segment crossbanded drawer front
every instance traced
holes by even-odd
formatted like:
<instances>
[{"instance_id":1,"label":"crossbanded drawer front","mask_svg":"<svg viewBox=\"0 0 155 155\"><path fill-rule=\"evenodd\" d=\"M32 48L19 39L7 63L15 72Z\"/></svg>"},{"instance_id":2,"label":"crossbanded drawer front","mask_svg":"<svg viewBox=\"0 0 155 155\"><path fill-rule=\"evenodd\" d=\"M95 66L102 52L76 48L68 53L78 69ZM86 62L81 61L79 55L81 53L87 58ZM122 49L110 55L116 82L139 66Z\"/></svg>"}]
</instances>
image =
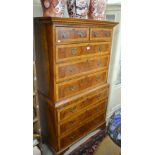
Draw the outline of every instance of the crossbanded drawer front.
<instances>
[{"instance_id":1,"label":"crossbanded drawer front","mask_svg":"<svg viewBox=\"0 0 155 155\"><path fill-rule=\"evenodd\" d=\"M111 41L112 35L112 30L110 29L96 28L91 28L90 31L90 40L95 40L93 41L97 40L106 41Z\"/></svg>"},{"instance_id":2,"label":"crossbanded drawer front","mask_svg":"<svg viewBox=\"0 0 155 155\"><path fill-rule=\"evenodd\" d=\"M64 45L57 45L56 48L56 61L59 62L72 59L75 58L75 59L78 58L82 58L87 56L96 55L101 55L110 53L110 51L111 43L107 42L104 42L100 43L88 43L90 44L86 43L80 44Z\"/></svg>"},{"instance_id":3,"label":"crossbanded drawer front","mask_svg":"<svg viewBox=\"0 0 155 155\"><path fill-rule=\"evenodd\" d=\"M97 115L101 113L105 113L107 104L107 99L105 100L103 100L96 104L92 106L90 106L85 110L74 118L71 118L65 122L62 122L59 126L60 130L60 134L61 136L65 133L75 128L77 128L85 123L90 119L95 117Z\"/></svg>"},{"instance_id":4,"label":"crossbanded drawer front","mask_svg":"<svg viewBox=\"0 0 155 155\"><path fill-rule=\"evenodd\" d=\"M89 28L78 28L62 27L56 27L56 43L59 44L64 43L77 42L88 41L89 39Z\"/></svg>"},{"instance_id":5,"label":"crossbanded drawer front","mask_svg":"<svg viewBox=\"0 0 155 155\"><path fill-rule=\"evenodd\" d=\"M59 82L63 81L67 79L70 79L74 77L78 77L82 75L86 75L86 74L101 70L106 69L108 68L109 62L109 55L105 55L107 56L93 58L89 59L87 59L79 61L73 63L61 64L60 65L58 64L56 68L57 72L57 76L56 78L57 82Z\"/></svg>"},{"instance_id":6,"label":"crossbanded drawer front","mask_svg":"<svg viewBox=\"0 0 155 155\"><path fill-rule=\"evenodd\" d=\"M102 100L106 100L107 96L108 97L109 92L109 88L107 85L106 87L98 89L95 91L94 91L87 95L79 98L75 100L68 102L65 106L61 106L57 109L58 117L58 122L63 121L67 119L69 119L73 117L79 113L80 111L85 109Z\"/></svg>"},{"instance_id":7,"label":"crossbanded drawer front","mask_svg":"<svg viewBox=\"0 0 155 155\"><path fill-rule=\"evenodd\" d=\"M64 137L60 139L60 147L62 148L66 147L66 146L71 144L76 140L77 140L86 134L94 129L99 125L100 125L100 124L105 122L105 114L102 114L98 116L89 121L84 125L77 129L71 132L71 133Z\"/></svg>"},{"instance_id":8,"label":"crossbanded drawer front","mask_svg":"<svg viewBox=\"0 0 155 155\"><path fill-rule=\"evenodd\" d=\"M86 90L86 89L94 87L103 83L106 83L107 79L107 70L106 70L102 72L96 72L98 73L87 75L89 76L84 76L75 80L71 80L67 82L63 83L56 84L57 94L56 93L57 97L57 100L63 99L74 95L80 93L82 91Z\"/></svg>"}]
</instances>

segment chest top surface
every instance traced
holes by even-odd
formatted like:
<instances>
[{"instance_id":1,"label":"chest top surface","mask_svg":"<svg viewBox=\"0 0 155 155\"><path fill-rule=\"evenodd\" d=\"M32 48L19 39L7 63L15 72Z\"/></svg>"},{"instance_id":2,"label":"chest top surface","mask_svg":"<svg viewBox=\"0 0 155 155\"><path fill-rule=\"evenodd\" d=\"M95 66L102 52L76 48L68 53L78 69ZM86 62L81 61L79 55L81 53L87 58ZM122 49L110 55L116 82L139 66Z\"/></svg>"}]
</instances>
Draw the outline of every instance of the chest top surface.
<instances>
[{"instance_id":1,"label":"chest top surface","mask_svg":"<svg viewBox=\"0 0 155 155\"><path fill-rule=\"evenodd\" d=\"M112 28L118 24L118 22L103 21L95 20L85 19L69 18L52 17L35 17L34 20L35 23L43 23L47 24L45 23L58 24L62 24L77 25L90 25L94 26L95 25L107 27L111 27Z\"/></svg>"}]
</instances>

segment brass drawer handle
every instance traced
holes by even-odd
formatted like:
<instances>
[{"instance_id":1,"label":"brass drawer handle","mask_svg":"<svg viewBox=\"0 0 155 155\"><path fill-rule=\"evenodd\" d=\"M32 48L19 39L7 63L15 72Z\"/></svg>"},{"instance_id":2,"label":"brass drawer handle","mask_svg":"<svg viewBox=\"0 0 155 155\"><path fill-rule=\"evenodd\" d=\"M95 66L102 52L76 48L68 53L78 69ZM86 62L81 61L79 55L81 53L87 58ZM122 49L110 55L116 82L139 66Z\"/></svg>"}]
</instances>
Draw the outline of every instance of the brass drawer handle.
<instances>
[{"instance_id":1,"label":"brass drawer handle","mask_svg":"<svg viewBox=\"0 0 155 155\"><path fill-rule=\"evenodd\" d=\"M97 75L96 77L96 81L100 80L100 75Z\"/></svg>"},{"instance_id":2,"label":"brass drawer handle","mask_svg":"<svg viewBox=\"0 0 155 155\"><path fill-rule=\"evenodd\" d=\"M74 91L76 88L76 86L69 86L69 90L72 91Z\"/></svg>"},{"instance_id":3,"label":"brass drawer handle","mask_svg":"<svg viewBox=\"0 0 155 155\"><path fill-rule=\"evenodd\" d=\"M93 37L98 37L99 33L97 32L93 32Z\"/></svg>"},{"instance_id":4,"label":"brass drawer handle","mask_svg":"<svg viewBox=\"0 0 155 155\"><path fill-rule=\"evenodd\" d=\"M99 45L98 51L101 52L103 48L103 45Z\"/></svg>"},{"instance_id":5,"label":"brass drawer handle","mask_svg":"<svg viewBox=\"0 0 155 155\"><path fill-rule=\"evenodd\" d=\"M74 71L74 68L72 67L67 70L71 73L75 72Z\"/></svg>"},{"instance_id":6,"label":"brass drawer handle","mask_svg":"<svg viewBox=\"0 0 155 155\"><path fill-rule=\"evenodd\" d=\"M96 110L96 112L99 112L100 111L100 107L97 107Z\"/></svg>"},{"instance_id":7,"label":"brass drawer handle","mask_svg":"<svg viewBox=\"0 0 155 155\"><path fill-rule=\"evenodd\" d=\"M68 110L73 113L76 112L76 107L74 107L72 108Z\"/></svg>"},{"instance_id":8,"label":"brass drawer handle","mask_svg":"<svg viewBox=\"0 0 155 155\"><path fill-rule=\"evenodd\" d=\"M72 48L71 51L71 52L72 55L76 55L77 53L77 49L76 48Z\"/></svg>"},{"instance_id":9,"label":"brass drawer handle","mask_svg":"<svg viewBox=\"0 0 155 155\"><path fill-rule=\"evenodd\" d=\"M74 140L76 136L74 135L73 135L69 137L71 140Z\"/></svg>"},{"instance_id":10,"label":"brass drawer handle","mask_svg":"<svg viewBox=\"0 0 155 155\"><path fill-rule=\"evenodd\" d=\"M101 96L97 96L96 99L99 100L101 99Z\"/></svg>"},{"instance_id":11,"label":"brass drawer handle","mask_svg":"<svg viewBox=\"0 0 155 155\"><path fill-rule=\"evenodd\" d=\"M68 37L68 33L66 32L62 32L62 34L61 35L63 39L64 39Z\"/></svg>"},{"instance_id":12,"label":"brass drawer handle","mask_svg":"<svg viewBox=\"0 0 155 155\"><path fill-rule=\"evenodd\" d=\"M78 34L81 38L85 36L85 32L81 31L79 31Z\"/></svg>"},{"instance_id":13,"label":"brass drawer handle","mask_svg":"<svg viewBox=\"0 0 155 155\"><path fill-rule=\"evenodd\" d=\"M104 31L104 35L105 37L109 37L110 36L110 32L106 31Z\"/></svg>"},{"instance_id":14,"label":"brass drawer handle","mask_svg":"<svg viewBox=\"0 0 155 155\"><path fill-rule=\"evenodd\" d=\"M71 121L70 122L71 125L75 124L75 120L73 120Z\"/></svg>"}]
</instances>

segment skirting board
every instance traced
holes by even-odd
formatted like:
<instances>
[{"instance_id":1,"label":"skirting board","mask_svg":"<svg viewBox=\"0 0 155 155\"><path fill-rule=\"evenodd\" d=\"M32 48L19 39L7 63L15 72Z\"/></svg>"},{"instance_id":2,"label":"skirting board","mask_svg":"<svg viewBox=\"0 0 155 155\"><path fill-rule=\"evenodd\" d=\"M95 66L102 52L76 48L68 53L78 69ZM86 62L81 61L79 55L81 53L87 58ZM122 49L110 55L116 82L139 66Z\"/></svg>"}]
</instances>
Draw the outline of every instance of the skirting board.
<instances>
[{"instance_id":1,"label":"skirting board","mask_svg":"<svg viewBox=\"0 0 155 155\"><path fill-rule=\"evenodd\" d=\"M110 118L114 112L120 108L121 108L121 104L118 105L112 108L112 109L108 114L107 112L106 119L106 126L107 124L108 123Z\"/></svg>"}]
</instances>

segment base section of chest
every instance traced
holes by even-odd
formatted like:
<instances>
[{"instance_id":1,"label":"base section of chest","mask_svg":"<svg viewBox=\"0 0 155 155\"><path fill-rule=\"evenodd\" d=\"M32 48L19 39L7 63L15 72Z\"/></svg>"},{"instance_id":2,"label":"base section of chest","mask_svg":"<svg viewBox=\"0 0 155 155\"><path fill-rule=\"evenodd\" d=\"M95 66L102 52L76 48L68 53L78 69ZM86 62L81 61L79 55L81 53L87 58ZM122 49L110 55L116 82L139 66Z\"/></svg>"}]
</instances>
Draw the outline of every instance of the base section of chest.
<instances>
[{"instance_id":1,"label":"base section of chest","mask_svg":"<svg viewBox=\"0 0 155 155\"><path fill-rule=\"evenodd\" d=\"M100 124L93 129L88 132L76 140L66 147L63 148L58 151L55 150L52 146L47 143L45 144L48 145L49 149L51 150L54 155L64 155L64 154L70 147L71 146L75 144L75 143L79 141L86 136L92 132L98 129L102 129L102 130L106 131L106 122L104 122Z\"/></svg>"},{"instance_id":2,"label":"base section of chest","mask_svg":"<svg viewBox=\"0 0 155 155\"><path fill-rule=\"evenodd\" d=\"M109 88L108 85L103 85L85 93L75 96L64 101L65 100L63 100L58 103L54 103L43 96L39 95L40 106L41 128L43 140L46 143L51 147L57 152L61 152L70 146L83 137L97 128L105 124L106 111L107 107L108 97Z\"/></svg>"}]
</instances>

